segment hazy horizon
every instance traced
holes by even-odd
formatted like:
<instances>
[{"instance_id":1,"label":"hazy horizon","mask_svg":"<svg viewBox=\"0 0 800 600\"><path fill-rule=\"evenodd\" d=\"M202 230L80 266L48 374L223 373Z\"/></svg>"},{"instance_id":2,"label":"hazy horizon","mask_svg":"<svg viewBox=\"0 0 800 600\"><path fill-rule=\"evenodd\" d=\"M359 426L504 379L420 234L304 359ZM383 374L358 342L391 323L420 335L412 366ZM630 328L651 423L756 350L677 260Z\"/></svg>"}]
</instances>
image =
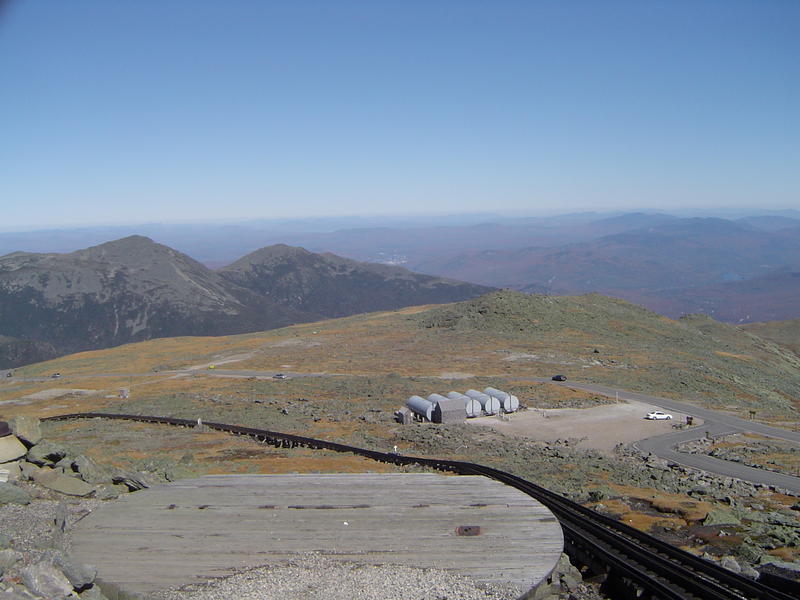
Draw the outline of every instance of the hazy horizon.
<instances>
[{"instance_id":1,"label":"hazy horizon","mask_svg":"<svg viewBox=\"0 0 800 600\"><path fill-rule=\"evenodd\" d=\"M443 227L469 224L498 223L508 224L518 219L532 220L554 218L584 217L601 219L634 214L662 214L683 218L718 218L734 220L754 216L782 216L800 220L800 210L793 208L738 207L655 209L643 207L635 207L628 209L605 209L578 211L569 210L430 213L327 215L300 217L267 218L259 217L240 219L197 219L193 220L112 222L88 224L72 224L32 227L20 226L10 229L6 223L0 223L0 235L91 230L132 230L138 228L205 228L250 227L256 229L269 226L289 227L291 232L318 232L381 227L413 228L420 227Z\"/></svg>"}]
</instances>

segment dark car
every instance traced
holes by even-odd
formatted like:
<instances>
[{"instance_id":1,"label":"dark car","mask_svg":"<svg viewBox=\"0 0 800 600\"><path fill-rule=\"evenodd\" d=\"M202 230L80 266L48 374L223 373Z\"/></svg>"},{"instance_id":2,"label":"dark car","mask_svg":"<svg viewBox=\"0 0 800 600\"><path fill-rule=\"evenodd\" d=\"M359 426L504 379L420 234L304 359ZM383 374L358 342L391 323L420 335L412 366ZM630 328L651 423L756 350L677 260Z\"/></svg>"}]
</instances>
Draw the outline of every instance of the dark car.
<instances>
[{"instance_id":1,"label":"dark car","mask_svg":"<svg viewBox=\"0 0 800 600\"><path fill-rule=\"evenodd\" d=\"M273 379L288 379L288 376L282 373L278 373L274 375L273 374Z\"/></svg>"},{"instance_id":2,"label":"dark car","mask_svg":"<svg viewBox=\"0 0 800 600\"><path fill-rule=\"evenodd\" d=\"M554 375L552 378L553 381L557 381L561 382L566 381L567 378L563 375Z\"/></svg>"}]
</instances>

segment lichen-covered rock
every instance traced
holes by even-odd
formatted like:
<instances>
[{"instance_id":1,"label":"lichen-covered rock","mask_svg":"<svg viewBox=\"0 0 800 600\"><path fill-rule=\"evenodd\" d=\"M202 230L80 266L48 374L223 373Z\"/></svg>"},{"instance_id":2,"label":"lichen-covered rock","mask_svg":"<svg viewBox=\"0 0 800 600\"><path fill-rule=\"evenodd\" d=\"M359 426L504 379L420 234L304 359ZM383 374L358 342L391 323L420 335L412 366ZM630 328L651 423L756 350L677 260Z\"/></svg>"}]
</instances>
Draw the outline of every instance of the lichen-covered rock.
<instances>
[{"instance_id":1,"label":"lichen-covered rock","mask_svg":"<svg viewBox=\"0 0 800 600\"><path fill-rule=\"evenodd\" d=\"M40 426L40 420L36 417L20 415L13 418L9 422L10 426L15 435L27 445L32 446L40 442L42 438L42 434Z\"/></svg>"},{"instance_id":2,"label":"lichen-covered rock","mask_svg":"<svg viewBox=\"0 0 800 600\"><path fill-rule=\"evenodd\" d=\"M28 451L25 445L14 435L8 435L0 438L0 463L4 463L17 460L25 455Z\"/></svg>"},{"instance_id":3,"label":"lichen-covered rock","mask_svg":"<svg viewBox=\"0 0 800 600\"><path fill-rule=\"evenodd\" d=\"M708 512L707 515L703 521L703 525L709 526L712 525L736 525L741 524L741 521L731 512L723 510L715 509Z\"/></svg>"},{"instance_id":4,"label":"lichen-covered rock","mask_svg":"<svg viewBox=\"0 0 800 600\"><path fill-rule=\"evenodd\" d=\"M20 575L23 582L28 589L34 593L52 600L62 600L68 597L73 591L73 587L67 578L53 562L47 560L30 565L20 570Z\"/></svg>"},{"instance_id":5,"label":"lichen-covered rock","mask_svg":"<svg viewBox=\"0 0 800 600\"><path fill-rule=\"evenodd\" d=\"M773 511L767 514L767 519L770 524L777 525L784 525L792 527L800 527L800 522L792 515L785 515L780 513L776 511Z\"/></svg>"},{"instance_id":6,"label":"lichen-covered rock","mask_svg":"<svg viewBox=\"0 0 800 600\"><path fill-rule=\"evenodd\" d=\"M65 457L68 454L67 449L60 445L47 440L43 440L28 451L26 459L30 462L40 466L49 465L53 465Z\"/></svg>"},{"instance_id":7,"label":"lichen-covered rock","mask_svg":"<svg viewBox=\"0 0 800 600\"><path fill-rule=\"evenodd\" d=\"M744 542L740 545L736 551L737 555L749 563L755 564L760 562L764 554L760 549L751 543Z\"/></svg>"},{"instance_id":8,"label":"lichen-covered rock","mask_svg":"<svg viewBox=\"0 0 800 600\"><path fill-rule=\"evenodd\" d=\"M0 482L0 505L9 503L25 505L31 503L32 496L25 490L13 484Z\"/></svg>"}]
</instances>

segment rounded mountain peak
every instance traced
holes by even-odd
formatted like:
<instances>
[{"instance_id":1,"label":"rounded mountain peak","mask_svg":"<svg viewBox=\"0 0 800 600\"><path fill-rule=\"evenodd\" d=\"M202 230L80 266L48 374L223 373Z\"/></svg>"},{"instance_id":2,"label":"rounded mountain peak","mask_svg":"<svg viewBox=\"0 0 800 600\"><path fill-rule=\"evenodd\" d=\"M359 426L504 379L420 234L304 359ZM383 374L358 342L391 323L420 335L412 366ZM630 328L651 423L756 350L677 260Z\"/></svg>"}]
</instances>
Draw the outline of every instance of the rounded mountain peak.
<instances>
[{"instance_id":1,"label":"rounded mountain peak","mask_svg":"<svg viewBox=\"0 0 800 600\"><path fill-rule=\"evenodd\" d=\"M235 270L258 264L272 264L276 262L291 259L303 258L315 255L304 248L282 244L277 244L261 248L241 258L222 270Z\"/></svg>"}]
</instances>

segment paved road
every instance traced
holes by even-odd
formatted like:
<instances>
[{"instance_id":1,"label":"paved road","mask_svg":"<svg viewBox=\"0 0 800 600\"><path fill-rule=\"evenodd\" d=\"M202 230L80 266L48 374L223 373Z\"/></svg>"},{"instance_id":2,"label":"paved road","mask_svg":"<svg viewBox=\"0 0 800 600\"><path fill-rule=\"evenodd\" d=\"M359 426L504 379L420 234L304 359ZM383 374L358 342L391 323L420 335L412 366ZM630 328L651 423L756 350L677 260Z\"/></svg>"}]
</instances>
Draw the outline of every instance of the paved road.
<instances>
[{"instance_id":1,"label":"paved road","mask_svg":"<svg viewBox=\"0 0 800 600\"><path fill-rule=\"evenodd\" d=\"M792 431L766 425L671 399L617 389L602 385L573 382L557 383L545 378L528 378L529 380L566 386L610 397L618 397L624 400L628 399L658 406L667 410L688 414L705 420L703 425L650 438L634 443L634 447L644 452L650 452L659 457L678 464L703 470L723 476L736 478L756 483L775 486L800 493L800 478L750 467L700 454L681 453L674 449L678 444L703 438L707 431L713 436L742 432L750 432L800 444L800 431Z\"/></svg>"}]
</instances>

